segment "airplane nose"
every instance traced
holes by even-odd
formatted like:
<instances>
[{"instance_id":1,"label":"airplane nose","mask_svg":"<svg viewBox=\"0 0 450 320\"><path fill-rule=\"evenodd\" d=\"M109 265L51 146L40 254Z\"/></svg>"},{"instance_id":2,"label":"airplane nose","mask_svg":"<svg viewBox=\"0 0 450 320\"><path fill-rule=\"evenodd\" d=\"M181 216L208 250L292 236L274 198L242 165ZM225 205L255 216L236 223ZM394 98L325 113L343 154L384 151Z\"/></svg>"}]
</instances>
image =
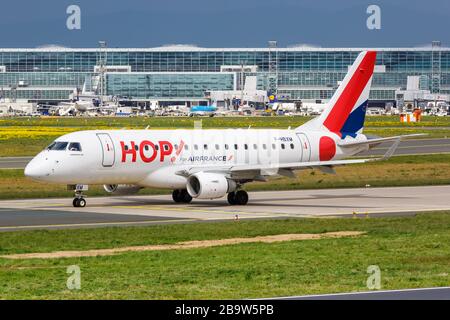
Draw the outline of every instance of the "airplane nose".
<instances>
[{"instance_id":1,"label":"airplane nose","mask_svg":"<svg viewBox=\"0 0 450 320\"><path fill-rule=\"evenodd\" d=\"M49 175L49 174L45 169L36 158L29 162L25 168L24 173L25 176L34 179L39 179Z\"/></svg>"},{"instance_id":2,"label":"airplane nose","mask_svg":"<svg viewBox=\"0 0 450 320\"><path fill-rule=\"evenodd\" d=\"M36 165L32 163L33 161L29 163L28 163L26 167L25 166L24 175L27 177L31 178L35 178L39 176L39 171L40 171Z\"/></svg>"}]
</instances>

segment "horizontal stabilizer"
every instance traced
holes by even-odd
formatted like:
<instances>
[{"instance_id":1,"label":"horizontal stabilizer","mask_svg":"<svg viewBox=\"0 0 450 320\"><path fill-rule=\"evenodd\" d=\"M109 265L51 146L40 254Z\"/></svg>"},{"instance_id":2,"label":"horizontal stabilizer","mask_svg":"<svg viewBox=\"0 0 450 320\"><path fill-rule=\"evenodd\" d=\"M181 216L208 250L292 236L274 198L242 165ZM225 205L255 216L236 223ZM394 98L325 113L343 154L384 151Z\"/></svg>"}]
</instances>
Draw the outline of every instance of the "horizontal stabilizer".
<instances>
[{"instance_id":1,"label":"horizontal stabilizer","mask_svg":"<svg viewBox=\"0 0 450 320\"><path fill-rule=\"evenodd\" d=\"M345 141L338 143L339 148L340 147L355 147L365 145L373 146L371 145L377 145L384 142L394 141L399 139L402 140L407 138L423 136L428 135L426 134L410 134L408 135L403 135L384 138L379 138L361 141L351 141L347 142Z\"/></svg>"}]
</instances>

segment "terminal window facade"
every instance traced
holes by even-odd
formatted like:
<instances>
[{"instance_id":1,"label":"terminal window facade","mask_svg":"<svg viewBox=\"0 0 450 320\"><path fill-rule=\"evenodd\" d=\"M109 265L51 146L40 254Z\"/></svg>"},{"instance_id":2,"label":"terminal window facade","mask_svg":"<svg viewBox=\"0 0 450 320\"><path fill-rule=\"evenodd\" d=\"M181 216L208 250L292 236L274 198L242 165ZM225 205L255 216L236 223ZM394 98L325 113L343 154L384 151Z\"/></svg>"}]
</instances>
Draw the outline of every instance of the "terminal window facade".
<instances>
[{"instance_id":1,"label":"terminal window facade","mask_svg":"<svg viewBox=\"0 0 450 320\"><path fill-rule=\"evenodd\" d=\"M256 75L258 89L267 90L268 84L270 54L268 49L208 49L196 48L176 49L156 48L152 49L108 49L102 53L106 56L106 64L110 66L129 66L132 72L111 72L106 74L106 95L129 96L142 99L155 98L202 98L205 91L216 90L233 90L236 85L236 73L221 72L222 66L257 66L256 71L245 75ZM94 71L100 60L101 54L95 49L43 48L45 49L0 49L0 84L3 98L13 95L17 98L34 99L67 99L74 89L81 89L88 78L99 76ZM360 51L352 49L277 48L276 64L278 92L294 99L329 99ZM433 48L381 49L377 56L377 65L383 66L383 72L374 73L371 99L380 100L393 100L397 89L406 88L407 76L421 76L421 89L431 89L433 77L438 73L438 91L447 94L450 90L450 48L439 48L439 67L433 67Z\"/></svg>"}]
</instances>

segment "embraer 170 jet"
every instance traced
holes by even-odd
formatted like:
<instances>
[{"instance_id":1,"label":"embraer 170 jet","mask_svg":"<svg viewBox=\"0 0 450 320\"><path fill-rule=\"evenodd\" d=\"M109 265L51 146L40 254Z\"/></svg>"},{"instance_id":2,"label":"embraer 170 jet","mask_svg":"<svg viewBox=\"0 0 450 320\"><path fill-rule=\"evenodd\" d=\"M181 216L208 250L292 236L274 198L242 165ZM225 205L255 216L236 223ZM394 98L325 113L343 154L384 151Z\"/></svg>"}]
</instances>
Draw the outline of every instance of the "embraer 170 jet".
<instances>
[{"instance_id":1,"label":"embraer 170 jet","mask_svg":"<svg viewBox=\"0 0 450 320\"><path fill-rule=\"evenodd\" d=\"M87 204L82 193L91 184L103 185L106 191L117 194L131 194L145 187L165 188L172 189L173 200L178 203L189 203L194 199L215 199L227 196L230 205L245 205L248 201L248 193L241 188L246 182L263 181L276 174L295 178L294 171L315 168L328 173L334 173L334 166L367 162L375 159L346 159L385 141L395 141L382 160L392 155L403 136L370 139L362 132L376 58L375 50L360 53L321 115L294 129L281 130L269 129L181 130L94 130L75 132L61 136L31 161L25 169L25 175L39 181L66 184L75 190L74 207L83 207Z\"/></svg>"}]
</instances>

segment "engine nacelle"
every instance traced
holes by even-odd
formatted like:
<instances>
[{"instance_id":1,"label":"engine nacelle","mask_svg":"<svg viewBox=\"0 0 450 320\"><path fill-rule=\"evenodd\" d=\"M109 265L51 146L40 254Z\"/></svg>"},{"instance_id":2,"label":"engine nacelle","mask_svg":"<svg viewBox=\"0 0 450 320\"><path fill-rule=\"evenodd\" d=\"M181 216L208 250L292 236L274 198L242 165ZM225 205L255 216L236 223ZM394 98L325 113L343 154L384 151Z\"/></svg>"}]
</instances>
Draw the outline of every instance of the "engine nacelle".
<instances>
[{"instance_id":1,"label":"engine nacelle","mask_svg":"<svg viewBox=\"0 0 450 320\"><path fill-rule=\"evenodd\" d=\"M141 188L140 186L132 185L120 184L118 185L108 184L103 186L105 191L112 194L117 195L129 195L136 194Z\"/></svg>"},{"instance_id":2,"label":"engine nacelle","mask_svg":"<svg viewBox=\"0 0 450 320\"><path fill-rule=\"evenodd\" d=\"M194 198L205 199L211 199L220 198L230 192L235 191L237 186L235 181L228 179L222 174L212 173L200 172L190 176L187 181L187 190L190 195Z\"/></svg>"}]
</instances>

